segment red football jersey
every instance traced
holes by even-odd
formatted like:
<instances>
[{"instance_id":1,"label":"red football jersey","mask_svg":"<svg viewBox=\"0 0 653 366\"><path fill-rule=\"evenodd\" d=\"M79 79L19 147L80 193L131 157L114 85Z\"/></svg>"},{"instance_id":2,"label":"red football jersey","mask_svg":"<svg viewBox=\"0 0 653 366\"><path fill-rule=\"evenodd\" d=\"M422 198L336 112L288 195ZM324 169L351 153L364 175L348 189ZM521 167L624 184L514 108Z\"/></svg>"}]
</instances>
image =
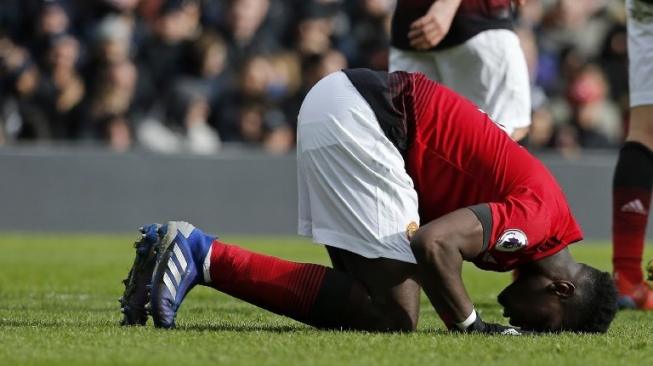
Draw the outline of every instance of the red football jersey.
<instances>
[{"instance_id":1,"label":"red football jersey","mask_svg":"<svg viewBox=\"0 0 653 366\"><path fill-rule=\"evenodd\" d=\"M549 256L561 250L571 243L582 239L582 233L569 208L561 188L547 168L525 149L516 143L483 112L463 97L443 86L427 79L423 74L393 73L396 80L392 85L401 85L405 108L413 110L407 113L413 120L413 137L405 158L407 171L412 178L419 197L420 218L423 224L457 209L488 202L492 215L492 231L487 248L475 261L476 265L485 269L501 271L509 270L523 263ZM511 243L512 238L523 242Z\"/></svg>"}]
</instances>

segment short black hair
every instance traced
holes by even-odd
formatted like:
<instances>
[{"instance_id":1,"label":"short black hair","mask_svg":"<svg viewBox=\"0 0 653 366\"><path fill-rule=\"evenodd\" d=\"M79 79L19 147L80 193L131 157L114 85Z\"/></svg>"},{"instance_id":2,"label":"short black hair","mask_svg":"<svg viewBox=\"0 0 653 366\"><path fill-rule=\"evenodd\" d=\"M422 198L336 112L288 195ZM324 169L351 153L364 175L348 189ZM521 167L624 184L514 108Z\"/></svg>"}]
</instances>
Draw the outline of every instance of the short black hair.
<instances>
[{"instance_id":1,"label":"short black hair","mask_svg":"<svg viewBox=\"0 0 653 366\"><path fill-rule=\"evenodd\" d=\"M608 272L604 272L590 266L582 264L583 267L580 281L576 285L577 295L568 305L566 319L563 330L576 332L593 333L606 333L617 312L617 292L612 277Z\"/></svg>"}]
</instances>

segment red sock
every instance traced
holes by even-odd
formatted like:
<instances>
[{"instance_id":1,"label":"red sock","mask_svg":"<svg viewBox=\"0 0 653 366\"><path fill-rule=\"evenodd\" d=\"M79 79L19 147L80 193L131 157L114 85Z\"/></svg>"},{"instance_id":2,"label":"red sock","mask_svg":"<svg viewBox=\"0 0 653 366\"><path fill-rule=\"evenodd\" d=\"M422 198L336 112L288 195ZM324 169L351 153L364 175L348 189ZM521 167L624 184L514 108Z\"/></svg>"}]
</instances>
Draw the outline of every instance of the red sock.
<instances>
[{"instance_id":1,"label":"red sock","mask_svg":"<svg viewBox=\"0 0 653 366\"><path fill-rule=\"evenodd\" d=\"M265 255L259 254L215 240L212 245L210 265L211 286L218 290L270 311L302 321L307 318L317 298L327 271L327 267L313 264L296 263Z\"/></svg>"},{"instance_id":2,"label":"red sock","mask_svg":"<svg viewBox=\"0 0 653 366\"><path fill-rule=\"evenodd\" d=\"M617 272L631 283L639 283L643 281L643 276L641 265L644 247L644 243L651 198L651 191L634 188L627 189L622 188L613 190L613 263L615 274Z\"/></svg>"},{"instance_id":3,"label":"red sock","mask_svg":"<svg viewBox=\"0 0 653 366\"><path fill-rule=\"evenodd\" d=\"M618 279L623 279L632 284L640 284L643 280L641 266L646 229L648 219L653 183L653 153L643 144L633 141L627 141L621 149L614 174L613 187L613 258L614 272L619 275ZM621 291L628 291L624 286L628 284L618 280L617 284Z\"/></svg>"}]
</instances>

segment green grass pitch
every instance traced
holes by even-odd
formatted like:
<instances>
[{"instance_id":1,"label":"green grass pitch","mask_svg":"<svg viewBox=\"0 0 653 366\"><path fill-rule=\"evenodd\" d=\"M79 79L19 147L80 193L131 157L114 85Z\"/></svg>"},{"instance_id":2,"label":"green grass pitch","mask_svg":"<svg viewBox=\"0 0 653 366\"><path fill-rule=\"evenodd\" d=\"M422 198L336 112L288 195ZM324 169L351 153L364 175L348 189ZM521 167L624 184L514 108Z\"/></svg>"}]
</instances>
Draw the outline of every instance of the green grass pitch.
<instances>
[{"instance_id":1,"label":"green grass pitch","mask_svg":"<svg viewBox=\"0 0 653 366\"><path fill-rule=\"evenodd\" d=\"M171 331L156 330L151 326L124 328L117 325L120 317L117 299L122 291L121 280L125 277L133 257L132 236L70 235L53 236L5 234L0 237L0 365L58 364L63 365L191 365L195 364L254 365L435 365L439 364L474 365L649 365L653 356L653 314L629 311L620 313L608 335L549 335L534 337L515 337L447 334L424 297L418 331L411 334L376 334L357 332L318 331L291 320L267 312L207 288L198 288L189 295L178 315L178 329ZM264 238L230 237L226 240L248 248L294 260L327 263L324 249L296 238ZM500 309L495 300L497 293L510 280L509 275L484 272L469 266L464 269L469 291L486 320L502 321ZM609 270L609 245L573 245L574 254L582 260Z\"/></svg>"}]
</instances>

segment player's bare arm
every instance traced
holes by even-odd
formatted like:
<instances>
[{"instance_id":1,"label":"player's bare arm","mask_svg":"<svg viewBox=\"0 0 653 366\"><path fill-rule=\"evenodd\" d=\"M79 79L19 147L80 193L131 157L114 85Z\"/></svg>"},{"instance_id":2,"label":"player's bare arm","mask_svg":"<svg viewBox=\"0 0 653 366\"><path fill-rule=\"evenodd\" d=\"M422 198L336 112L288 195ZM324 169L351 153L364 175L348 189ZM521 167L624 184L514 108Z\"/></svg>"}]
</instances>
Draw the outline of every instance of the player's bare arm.
<instances>
[{"instance_id":1,"label":"player's bare arm","mask_svg":"<svg viewBox=\"0 0 653 366\"><path fill-rule=\"evenodd\" d=\"M445 37L448 32L455 14L462 0L437 0L432 5L426 14L412 23L408 35L411 45L418 50L425 50L435 46Z\"/></svg>"},{"instance_id":2,"label":"player's bare arm","mask_svg":"<svg viewBox=\"0 0 653 366\"><path fill-rule=\"evenodd\" d=\"M473 310L473 304L465 289L461 274L463 261L473 259L481 253L483 244L483 229L480 222L472 211L468 209L460 209L431 222L419 229L411 241L411 245L419 266L424 290L438 313L449 327L462 323L469 317Z\"/></svg>"},{"instance_id":3,"label":"player's bare arm","mask_svg":"<svg viewBox=\"0 0 653 366\"><path fill-rule=\"evenodd\" d=\"M462 261L472 261L481 255L485 248L487 234L476 211L468 208L463 208L443 216L420 228L411 241L411 247L417 260L423 287L432 304L448 328L454 331L517 335L550 329L560 329L562 325L559 316L554 324L538 323L543 316L531 317L532 310L519 307L514 311L516 317L523 317L510 325L522 327L522 329L484 322L474 308L473 302L467 293L462 277ZM505 294L502 305L509 307L512 302L519 303L519 296L531 290L530 286L519 286L513 294ZM573 291L573 284L559 291L569 295L569 290ZM549 300L552 307L557 303Z\"/></svg>"}]
</instances>

